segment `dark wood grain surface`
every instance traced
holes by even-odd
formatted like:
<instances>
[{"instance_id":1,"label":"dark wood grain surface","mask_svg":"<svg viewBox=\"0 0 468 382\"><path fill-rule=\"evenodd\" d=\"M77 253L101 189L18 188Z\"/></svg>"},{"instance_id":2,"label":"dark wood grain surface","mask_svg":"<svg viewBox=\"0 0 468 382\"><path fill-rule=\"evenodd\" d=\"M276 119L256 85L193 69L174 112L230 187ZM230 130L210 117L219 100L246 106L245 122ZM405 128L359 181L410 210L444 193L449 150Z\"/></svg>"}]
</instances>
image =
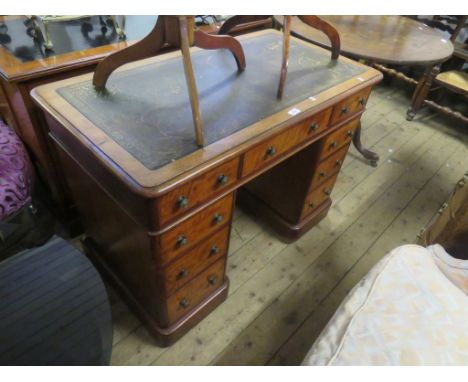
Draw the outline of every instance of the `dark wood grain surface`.
<instances>
[{"instance_id":1,"label":"dark wood grain surface","mask_svg":"<svg viewBox=\"0 0 468 382\"><path fill-rule=\"evenodd\" d=\"M414 20L399 16L378 16L374 15L356 16L320 16L339 31L341 42L341 52L347 55L381 63L394 64L422 64L426 65L444 61L452 55L454 49L452 43L443 37L442 33ZM291 26L292 34L324 47L330 48L330 42L326 35L317 30L310 27L300 21L297 17L293 17ZM275 16L276 21L282 23L282 16Z\"/></svg>"}]
</instances>

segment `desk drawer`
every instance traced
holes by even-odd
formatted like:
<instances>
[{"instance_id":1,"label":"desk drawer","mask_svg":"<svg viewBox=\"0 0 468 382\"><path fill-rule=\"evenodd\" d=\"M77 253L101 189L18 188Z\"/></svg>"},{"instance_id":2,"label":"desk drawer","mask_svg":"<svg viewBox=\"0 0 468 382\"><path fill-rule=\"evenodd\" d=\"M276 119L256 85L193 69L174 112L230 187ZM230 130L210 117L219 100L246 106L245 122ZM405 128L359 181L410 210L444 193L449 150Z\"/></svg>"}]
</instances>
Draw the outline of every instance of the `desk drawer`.
<instances>
[{"instance_id":1,"label":"desk drawer","mask_svg":"<svg viewBox=\"0 0 468 382\"><path fill-rule=\"evenodd\" d=\"M331 176L335 174L340 170L349 147L349 145L345 146L324 160L319 163L316 169L310 186L310 190L316 187L327 179Z\"/></svg>"},{"instance_id":2,"label":"desk drawer","mask_svg":"<svg viewBox=\"0 0 468 382\"><path fill-rule=\"evenodd\" d=\"M233 194L229 194L218 201L212 204L185 221L177 225L170 230L160 235L157 239L159 254L160 252L161 263L166 263L193 245L202 240L217 229L231 220L233 201Z\"/></svg>"},{"instance_id":3,"label":"desk drawer","mask_svg":"<svg viewBox=\"0 0 468 382\"><path fill-rule=\"evenodd\" d=\"M301 219L312 212L324 202L329 199L335 182L338 175L338 173L330 178L317 188L310 192L306 199L306 202L303 208L301 215Z\"/></svg>"},{"instance_id":4,"label":"desk drawer","mask_svg":"<svg viewBox=\"0 0 468 382\"><path fill-rule=\"evenodd\" d=\"M167 300L167 311L169 323L173 323L188 313L201 302L218 288L221 286L224 280L225 268L225 263L226 259L222 258L183 287L180 289Z\"/></svg>"},{"instance_id":5,"label":"desk drawer","mask_svg":"<svg viewBox=\"0 0 468 382\"><path fill-rule=\"evenodd\" d=\"M167 295L171 294L193 278L209 265L222 257L226 257L230 229L229 225L224 228L190 250L185 254L170 264L161 271L164 282L164 289Z\"/></svg>"},{"instance_id":6,"label":"desk drawer","mask_svg":"<svg viewBox=\"0 0 468 382\"><path fill-rule=\"evenodd\" d=\"M319 113L302 121L268 140L259 144L245 153L244 158L242 174L243 176L247 175L272 162L277 160L284 153L296 146L312 138L328 128L328 121L331 113L331 109L327 109Z\"/></svg>"},{"instance_id":7,"label":"desk drawer","mask_svg":"<svg viewBox=\"0 0 468 382\"><path fill-rule=\"evenodd\" d=\"M328 124L332 110L331 108L330 108L318 113L313 116L306 119L302 122L298 123L297 127L297 143L300 143L305 140L317 135L328 128Z\"/></svg>"},{"instance_id":8,"label":"desk drawer","mask_svg":"<svg viewBox=\"0 0 468 382\"><path fill-rule=\"evenodd\" d=\"M366 103L368 98L371 91L371 87L364 89L357 93L347 98L334 106L333 111L331 117L331 124L334 124L352 115L365 108Z\"/></svg>"},{"instance_id":9,"label":"desk drawer","mask_svg":"<svg viewBox=\"0 0 468 382\"><path fill-rule=\"evenodd\" d=\"M328 136L324 141L322 150L321 154L321 158L325 158L338 150L342 147L349 144L353 138L355 130L357 129L359 123L359 119L356 119L346 124L336 131Z\"/></svg>"},{"instance_id":10,"label":"desk drawer","mask_svg":"<svg viewBox=\"0 0 468 382\"><path fill-rule=\"evenodd\" d=\"M158 200L158 208L159 222L161 226L207 200L218 192L228 187L236 182L238 177L239 158L235 158L209 171L165 194Z\"/></svg>"}]
</instances>

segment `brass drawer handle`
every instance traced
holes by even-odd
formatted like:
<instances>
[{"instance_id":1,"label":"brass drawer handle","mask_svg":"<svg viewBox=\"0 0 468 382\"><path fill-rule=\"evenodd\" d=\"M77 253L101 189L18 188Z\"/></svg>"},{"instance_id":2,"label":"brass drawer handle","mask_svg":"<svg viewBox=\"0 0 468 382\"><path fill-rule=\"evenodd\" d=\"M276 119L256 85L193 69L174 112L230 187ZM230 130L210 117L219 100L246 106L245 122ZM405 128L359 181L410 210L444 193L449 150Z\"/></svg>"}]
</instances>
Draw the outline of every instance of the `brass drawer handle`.
<instances>
[{"instance_id":1,"label":"brass drawer handle","mask_svg":"<svg viewBox=\"0 0 468 382\"><path fill-rule=\"evenodd\" d=\"M214 245L213 245L210 250L209 254L209 258L210 257L217 255L220 251L220 248L218 246Z\"/></svg>"},{"instance_id":2,"label":"brass drawer handle","mask_svg":"<svg viewBox=\"0 0 468 382\"><path fill-rule=\"evenodd\" d=\"M190 303L188 299L186 298L184 298L180 300L179 304L182 308L187 309Z\"/></svg>"},{"instance_id":3,"label":"brass drawer handle","mask_svg":"<svg viewBox=\"0 0 468 382\"><path fill-rule=\"evenodd\" d=\"M223 220L223 216L221 214L217 213L216 213L213 218L214 223L217 224L221 223Z\"/></svg>"},{"instance_id":4,"label":"brass drawer handle","mask_svg":"<svg viewBox=\"0 0 468 382\"><path fill-rule=\"evenodd\" d=\"M349 136L351 139L354 135L354 132L352 130L348 130L346 134L348 138Z\"/></svg>"},{"instance_id":5,"label":"brass drawer handle","mask_svg":"<svg viewBox=\"0 0 468 382\"><path fill-rule=\"evenodd\" d=\"M266 152L267 156L274 156L276 153L277 152L275 147L274 146L270 146L268 147Z\"/></svg>"},{"instance_id":6,"label":"brass drawer handle","mask_svg":"<svg viewBox=\"0 0 468 382\"><path fill-rule=\"evenodd\" d=\"M316 122L315 122L311 124L309 129L309 133L310 133L317 130L319 128L319 124Z\"/></svg>"},{"instance_id":7,"label":"brass drawer handle","mask_svg":"<svg viewBox=\"0 0 468 382\"><path fill-rule=\"evenodd\" d=\"M350 109L346 106L344 106L341 110L340 114L343 115L344 115L348 114L349 110Z\"/></svg>"},{"instance_id":8,"label":"brass drawer handle","mask_svg":"<svg viewBox=\"0 0 468 382\"><path fill-rule=\"evenodd\" d=\"M187 277L189 275L189 271L186 268L182 268L180 272L179 273L177 278L179 279Z\"/></svg>"},{"instance_id":9,"label":"brass drawer handle","mask_svg":"<svg viewBox=\"0 0 468 382\"><path fill-rule=\"evenodd\" d=\"M330 196L331 194L331 190L329 189L325 189L327 190L324 190L325 195Z\"/></svg>"},{"instance_id":10,"label":"brass drawer handle","mask_svg":"<svg viewBox=\"0 0 468 382\"><path fill-rule=\"evenodd\" d=\"M178 247L180 247L185 246L188 242L188 240L186 236L185 235L181 235L177 237L176 243Z\"/></svg>"},{"instance_id":11,"label":"brass drawer handle","mask_svg":"<svg viewBox=\"0 0 468 382\"><path fill-rule=\"evenodd\" d=\"M176 202L178 207L181 208L186 208L188 206L189 202L188 198L185 196L179 196Z\"/></svg>"},{"instance_id":12,"label":"brass drawer handle","mask_svg":"<svg viewBox=\"0 0 468 382\"><path fill-rule=\"evenodd\" d=\"M326 177L327 176L327 172L323 171L321 171L320 174L321 177Z\"/></svg>"},{"instance_id":13,"label":"brass drawer handle","mask_svg":"<svg viewBox=\"0 0 468 382\"><path fill-rule=\"evenodd\" d=\"M333 141L330 143L330 147L334 147L333 148L337 147L338 143L337 141Z\"/></svg>"},{"instance_id":14,"label":"brass drawer handle","mask_svg":"<svg viewBox=\"0 0 468 382\"><path fill-rule=\"evenodd\" d=\"M364 97L360 97L358 101L358 103L362 106L364 106L366 103L366 101Z\"/></svg>"},{"instance_id":15,"label":"brass drawer handle","mask_svg":"<svg viewBox=\"0 0 468 382\"><path fill-rule=\"evenodd\" d=\"M229 177L223 174L222 174L218 177L217 182L218 180L218 184L222 185L226 185L228 183L229 179Z\"/></svg>"},{"instance_id":16,"label":"brass drawer handle","mask_svg":"<svg viewBox=\"0 0 468 382\"><path fill-rule=\"evenodd\" d=\"M343 160L337 160L336 162L336 166L341 166L343 162L341 161Z\"/></svg>"},{"instance_id":17,"label":"brass drawer handle","mask_svg":"<svg viewBox=\"0 0 468 382\"><path fill-rule=\"evenodd\" d=\"M216 275L211 275L208 279L209 284L213 285L217 282L218 278Z\"/></svg>"}]
</instances>

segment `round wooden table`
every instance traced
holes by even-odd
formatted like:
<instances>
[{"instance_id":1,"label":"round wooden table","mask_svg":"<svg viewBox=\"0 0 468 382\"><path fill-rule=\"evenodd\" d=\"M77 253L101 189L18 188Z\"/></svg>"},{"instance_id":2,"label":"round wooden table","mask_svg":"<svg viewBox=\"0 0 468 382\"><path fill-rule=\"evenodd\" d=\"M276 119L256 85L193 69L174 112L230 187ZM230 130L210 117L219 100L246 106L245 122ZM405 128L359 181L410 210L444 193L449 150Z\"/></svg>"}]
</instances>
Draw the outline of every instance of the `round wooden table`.
<instances>
[{"instance_id":1,"label":"round wooden table","mask_svg":"<svg viewBox=\"0 0 468 382\"><path fill-rule=\"evenodd\" d=\"M415 113L422 105L426 94L427 78L434 75L438 65L452 56L454 49L452 43L443 37L441 33L421 23L406 17L396 16L319 16L324 20L336 28L340 35L341 45L341 54L356 59L363 59L380 70L416 85L416 89L413 95L411 105L408 111L408 119L412 119ZM301 22L297 17L293 17L291 23L291 35L325 48L330 49L330 41L325 34ZM406 76L392 69L385 68L382 64L403 65L416 65L426 67L424 75L417 81ZM354 138L354 143L359 152L374 165L378 160L378 155L362 147L359 128ZM282 26L284 16L275 16L275 21Z\"/></svg>"}]
</instances>

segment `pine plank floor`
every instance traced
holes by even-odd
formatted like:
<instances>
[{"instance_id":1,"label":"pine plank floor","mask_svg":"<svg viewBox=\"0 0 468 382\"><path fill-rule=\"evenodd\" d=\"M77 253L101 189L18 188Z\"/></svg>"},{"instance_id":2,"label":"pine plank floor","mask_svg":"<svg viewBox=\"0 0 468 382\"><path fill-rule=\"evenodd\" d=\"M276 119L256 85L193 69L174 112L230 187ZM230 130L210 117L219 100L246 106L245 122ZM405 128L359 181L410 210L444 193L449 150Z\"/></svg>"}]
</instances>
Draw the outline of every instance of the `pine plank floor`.
<instances>
[{"instance_id":1,"label":"pine plank floor","mask_svg":"<svg viewBox=\"0 0 468 382\"><path fill-rule=\"evenodd\" d=\"M111 365L298 365L348 292L388 250L403 244L415 242L418 232L427 223L450 194L456 182L468 169L468 129L447 118L427 113L408 123L405 116L409 101L407 93L401 88L380 85L373 91L363 118L362 142L380 155L379 167L373 168L366 164L352 145L332 195L333 204L327 217L295 243L287 245L276 238L275 234L258 219L238 209L235 210L227 270L231 283L228 299L204 320L170 348L158 348L146 330L115 293L110 289L114 326L114 341Z\"/></svg>"}]
</instances>

